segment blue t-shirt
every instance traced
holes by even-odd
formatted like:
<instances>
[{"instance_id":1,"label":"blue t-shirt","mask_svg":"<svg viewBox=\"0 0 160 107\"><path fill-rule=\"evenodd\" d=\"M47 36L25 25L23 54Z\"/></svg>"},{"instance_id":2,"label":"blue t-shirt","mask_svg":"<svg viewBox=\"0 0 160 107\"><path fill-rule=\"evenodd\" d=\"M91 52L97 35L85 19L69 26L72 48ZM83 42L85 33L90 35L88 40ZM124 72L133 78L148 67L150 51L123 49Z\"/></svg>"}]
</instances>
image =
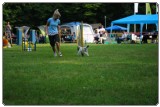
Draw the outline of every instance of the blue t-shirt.
<instances>
[{"instance_id":1,"label":"blue t-shirt","mask_svg":"<svg viewBox=\"0 0 160 107\"><path fill-rule=\"evenodd\" d=\"M60 20L59 19L55 20L52 18L50 18L46 21L49 23L48 30L48 35L54 35L58 34L58 25L60 24Z\"/></svg>"}]
</instances>

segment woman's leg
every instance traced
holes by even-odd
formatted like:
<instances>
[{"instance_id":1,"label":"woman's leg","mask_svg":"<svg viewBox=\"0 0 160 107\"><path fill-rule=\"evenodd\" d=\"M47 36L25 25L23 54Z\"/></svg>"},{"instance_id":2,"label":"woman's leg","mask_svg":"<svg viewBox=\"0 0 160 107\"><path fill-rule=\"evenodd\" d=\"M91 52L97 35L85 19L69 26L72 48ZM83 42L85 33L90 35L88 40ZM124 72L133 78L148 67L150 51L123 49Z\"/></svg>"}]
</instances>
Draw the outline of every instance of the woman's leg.
<instances>
[{"instance_id":1,"label":"woman's leg","mask_svg":"<svg viewBox=\"0 0 160 107\"><path fill-rule=\"evenodd\" d=\"M53 36L49 36L49 38L50 44L54 53L56 53L55 42L55 37Z\"/></svg>"},{"instance_id":2,"label":"woman's leg","mask_svg":"<svg viewBox=\"0 0 160 107\"><path fill-rule=\"evenodd\" d=\"M62 56L62 53L60 51L60 41L58 33L56 36L55 34L55 42L57 49L57 50L59 54L59 56Z\"/></svg>"}]
</instances>

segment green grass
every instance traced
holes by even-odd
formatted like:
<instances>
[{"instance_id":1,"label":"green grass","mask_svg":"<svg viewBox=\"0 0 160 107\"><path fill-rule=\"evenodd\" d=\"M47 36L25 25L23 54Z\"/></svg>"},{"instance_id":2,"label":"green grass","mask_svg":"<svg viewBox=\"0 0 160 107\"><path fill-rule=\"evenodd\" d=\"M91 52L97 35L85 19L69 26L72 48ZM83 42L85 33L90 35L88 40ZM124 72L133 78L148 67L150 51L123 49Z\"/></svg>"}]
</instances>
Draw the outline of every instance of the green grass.
<instances>
[{"instance_id":1,"label":"green grass","mask_svg":"<svg viewBox=\"0 0 160 107\"><path fill-rule=\"evenodd\" d=\"M76 55L76 44L62 44L61 49L64 57L54 57L51 49L49 44L42 45L38 44L36 52L21 52L21 46L15 46L12 48L7 48L3 49L3 103L6 105L156 105L158 102L158 45L154 44L123 44L119 45L115 44L103 45L90 44L89 51L90 56L81 57Z\"/></svg>"}]
</instances>

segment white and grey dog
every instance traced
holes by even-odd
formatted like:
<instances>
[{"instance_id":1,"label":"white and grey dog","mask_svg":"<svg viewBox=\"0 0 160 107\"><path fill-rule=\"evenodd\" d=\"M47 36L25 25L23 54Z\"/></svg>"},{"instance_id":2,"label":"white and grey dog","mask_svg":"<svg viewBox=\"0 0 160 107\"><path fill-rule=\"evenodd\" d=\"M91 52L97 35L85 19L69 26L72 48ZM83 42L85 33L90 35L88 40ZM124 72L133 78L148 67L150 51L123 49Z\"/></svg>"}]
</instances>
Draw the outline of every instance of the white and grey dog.
<instances>
[{"instance_id":1,"label":"white and grey dog","mask_svg":"<svg viewBox=\"0 0 160 107\"><path fill-rule=\"evenodd\" d=\"M78 52L77 55L82 55L82 56L86 55L89 56L88 50L89 46L88 44L86 47L84 47L78 46L77 48Z\"/></svg>"}]
</instances>

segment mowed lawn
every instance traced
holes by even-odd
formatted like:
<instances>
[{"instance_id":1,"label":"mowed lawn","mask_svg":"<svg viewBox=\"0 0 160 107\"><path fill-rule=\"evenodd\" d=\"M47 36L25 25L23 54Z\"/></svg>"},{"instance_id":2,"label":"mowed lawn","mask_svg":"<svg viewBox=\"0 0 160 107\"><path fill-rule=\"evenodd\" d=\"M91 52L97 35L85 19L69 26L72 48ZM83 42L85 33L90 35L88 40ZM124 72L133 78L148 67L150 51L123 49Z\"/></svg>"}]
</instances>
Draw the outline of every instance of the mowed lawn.
<instances>
[{"instance_id":1,"label":"mowed lawn","mask_svg":"<svg viewBox=\"0 0 160 107\"><path fill-rule=\"evenodd\" d=\"M7 48L3 49L3 103L6 105L156 105L158 102L158 44L120 44L122 45L114 44L105 45L95 44L90 44L89 51L90 56L88 57L77 56L77 44L61 44L61 49L64 57L54 57L51 49L49 44L37 44L37 52L21 52L21 46L15 46L12 48Z\"/></svg>"}]
</instances>

